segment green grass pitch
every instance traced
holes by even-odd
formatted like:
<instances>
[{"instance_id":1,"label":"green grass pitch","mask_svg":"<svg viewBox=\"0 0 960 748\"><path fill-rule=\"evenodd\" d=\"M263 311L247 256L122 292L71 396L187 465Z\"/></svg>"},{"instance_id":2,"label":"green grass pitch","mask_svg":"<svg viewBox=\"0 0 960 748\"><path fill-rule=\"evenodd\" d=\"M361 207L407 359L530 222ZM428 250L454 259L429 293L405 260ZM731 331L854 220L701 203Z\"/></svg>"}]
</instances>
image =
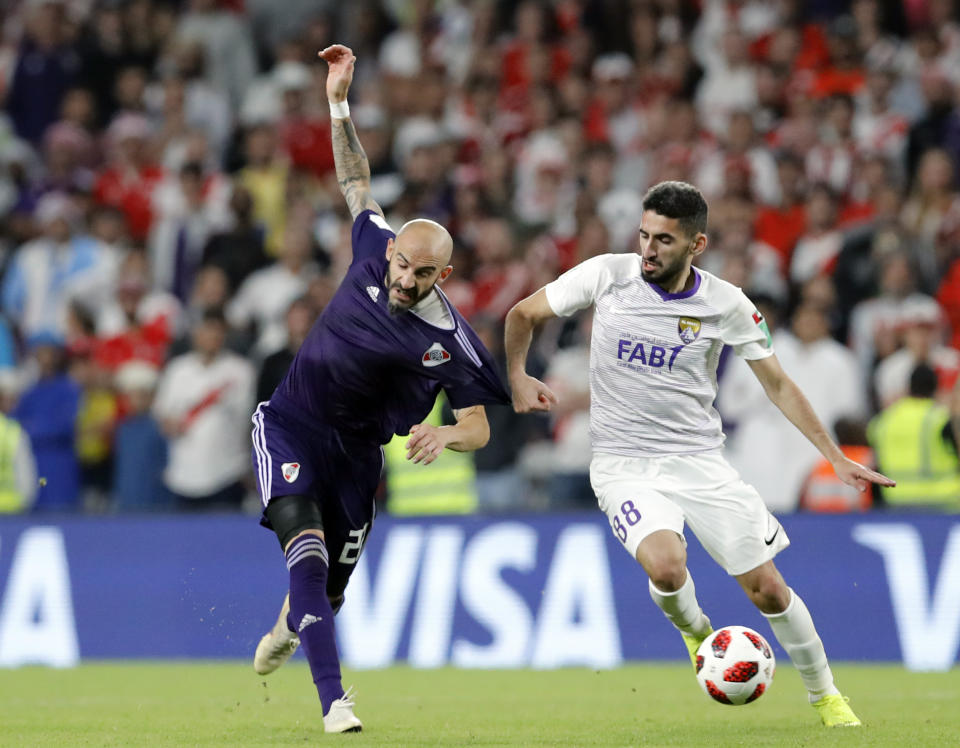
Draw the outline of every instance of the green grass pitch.
<instances>
[{"instance_id":1,"label":"green grass pitch","mask_svg":"<svg viewBox=\"0 0 960 748\"><path fill-rule=\"evenodd\" d=\"M404 668L346 673L344 681L357 687L357 714L366 722L361 735L324 736L317 699L305 663L296 660L267 678L256 676L249 663L90 663L69 671L32 668L0 671L0 746L302 746L320 743L360 746L756 746L960 746L960 670L931 674L909 673L897 666L836 665L837 681L865 723L863 728L827 730L821 726L813 709L807 706L799 677L790 667L779 667L772 689L754 704L733 708L713 703L699 690L690 667L677 664L632 665L613 670L504 671L418 670Z\"/></svg>"}]
</instances>

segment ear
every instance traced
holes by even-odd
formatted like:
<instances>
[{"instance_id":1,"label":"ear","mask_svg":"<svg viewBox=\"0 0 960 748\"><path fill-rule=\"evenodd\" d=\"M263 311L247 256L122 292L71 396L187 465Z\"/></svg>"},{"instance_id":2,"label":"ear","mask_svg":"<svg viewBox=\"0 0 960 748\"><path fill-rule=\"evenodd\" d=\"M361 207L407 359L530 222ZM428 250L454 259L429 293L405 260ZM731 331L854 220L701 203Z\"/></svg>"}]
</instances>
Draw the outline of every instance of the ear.
<instances>
[{"instance_id":1,"label":"ear","mask_svg":"<svg viewBox=\"0 0 960 748\"><path fill-rule=\"evenodd\" d=\"M452 273L453 269L453 265L448 265L442 269L438 277L437 282L442 282Z\"/></svg>"},{"instance_id":2,"label":"ear","mask_svg":"<svg viewBox=\"0 0 960 748\"><path fill-rule=\"evenodd\" d=\"M698 233L693 246L690 251L692 256L696 257L704 252L708 244L708 239L705 233Z\"/></svg>"},{"instance_id":3,"label":"ear","mask_svg":"<svg viewBox=\"0 0 960 748\"><path fill-rule=\"evenodd\" d=\"M386 259L391 260L395 245L395 240L392 238L388 240L386 246L385 255Z\"/></svg>"}]
</instances>

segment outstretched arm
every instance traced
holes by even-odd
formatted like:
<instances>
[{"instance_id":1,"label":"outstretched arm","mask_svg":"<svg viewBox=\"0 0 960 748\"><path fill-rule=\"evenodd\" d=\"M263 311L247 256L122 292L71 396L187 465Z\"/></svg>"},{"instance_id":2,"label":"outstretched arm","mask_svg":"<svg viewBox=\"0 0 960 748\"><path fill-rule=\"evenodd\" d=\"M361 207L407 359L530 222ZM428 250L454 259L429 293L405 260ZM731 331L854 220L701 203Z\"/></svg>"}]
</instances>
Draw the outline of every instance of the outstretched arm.
<instances>
[{"instance_id":1,"label":"outstretched arm","mask_svg":"<svg viewBox=\"0 0 960 748\"><path fill-rule=\"evenodd\" d=\"M338 183L352 216L356 218L363 210L372 210L383 216L382 208L372 199L370 189L370 169L368 160L356 134L355 129L349 116L342 118L331 115L332 144ZM334 105L346 102L356 59L351 50L346 46L335 44L321 51L318 55L329 64L326 87L329 102Z\"/></svg>"},{"instance_id":2,"label":"outstretched arm","mask_svg":"<svg viewBox=\"0 0 960 748\"><path fill-rule=\"evenodd\" d=\"M457 422L453 425L441 426L434 426L424 423L411 426L410 437L406 444L407 459L417 463L429 464L437 458L445 448L460 452L472 451L481 448L487 444L490 433L484 407L480 405L453 410Z\"/></svg>"},{"instance_id":3,"label":"outstretched arm","mask_svg":"<svg viewBox=\"0 0 960 748\"><path fill-rule=\"evenodd\" d=\"M546 291L542 288L533 294L517 303L507 314L505 328L505 350L507 358L508 377L513 397L514 410L519 413L526 413L536 411L548 411L559 401L547 385L526 373L526 362L533 331L539 324L555 315L547 300Z\"/></svg>"},{"instance_id":4,"label":"outstretched arm","mask_svg":"<svg viewBox=\"0 0 960 748\"><path fill-rule=\"evenodd\" d=\"M768 397L781 411L821 453L831 464L838 478L861 491L867 490L869 482L888 487L896 485L894 481L847 458L831 437L801 390L786 374L775 355L766 358L746 361L762 385Z\"/></svg>"}]
</instances>

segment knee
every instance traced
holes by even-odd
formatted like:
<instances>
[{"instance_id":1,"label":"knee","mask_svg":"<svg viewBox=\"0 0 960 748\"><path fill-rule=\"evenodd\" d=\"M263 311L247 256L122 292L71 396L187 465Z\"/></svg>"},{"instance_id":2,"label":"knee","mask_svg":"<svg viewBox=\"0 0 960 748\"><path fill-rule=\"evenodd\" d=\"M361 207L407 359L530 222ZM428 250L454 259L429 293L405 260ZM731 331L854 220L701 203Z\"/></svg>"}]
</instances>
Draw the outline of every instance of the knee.
<instances>
[{"instance_id":1,"label":"knee","mask_svg":"<svg viewBox=\"0 0 960 748\"><path fill-rule=\"evenodd\" d=\"M648 562L646 570L653 585L661 592L674 592L680 589L686 580L686 567L684 558L665 557L651 560Z\"/></svg>"},{"instance_id":2,"label":"knee","mask_svg":"<svg viewBox=\"0 0 960 748\"><path fill-rule=\"evenodd\" d=\"M770 615L781 613L788 607L792 593L779 574L765 574L752 579L746 590L751 600L761 612Z\"/></svg>"}]
</instances>

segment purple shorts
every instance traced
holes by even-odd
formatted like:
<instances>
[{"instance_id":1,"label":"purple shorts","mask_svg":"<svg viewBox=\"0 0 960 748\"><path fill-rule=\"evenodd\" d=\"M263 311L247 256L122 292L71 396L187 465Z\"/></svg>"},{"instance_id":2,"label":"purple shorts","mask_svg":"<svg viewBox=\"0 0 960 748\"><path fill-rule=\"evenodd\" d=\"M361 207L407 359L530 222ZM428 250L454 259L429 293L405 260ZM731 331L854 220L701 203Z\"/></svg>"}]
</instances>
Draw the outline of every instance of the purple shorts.
<instances>
[{"instance_id":1,"label":"purple shorts","mask_svg":"<svg viewBox=\"0 0 960 748\"><path fill-rule=\"evenodd\" d=\"M352 439L323 424L306 423L303 419L271 407L268 402L259 404L252 418L253 463L263 508L272 499L288 495L300 495L312 498L320 507L324 534L331 564L328 591L333 596L341 594L360 554L375 517L375 497L383 468L383 451L379 445ZM264 515L260 522L269 527Z\"/></svg>"}]
</instances>

